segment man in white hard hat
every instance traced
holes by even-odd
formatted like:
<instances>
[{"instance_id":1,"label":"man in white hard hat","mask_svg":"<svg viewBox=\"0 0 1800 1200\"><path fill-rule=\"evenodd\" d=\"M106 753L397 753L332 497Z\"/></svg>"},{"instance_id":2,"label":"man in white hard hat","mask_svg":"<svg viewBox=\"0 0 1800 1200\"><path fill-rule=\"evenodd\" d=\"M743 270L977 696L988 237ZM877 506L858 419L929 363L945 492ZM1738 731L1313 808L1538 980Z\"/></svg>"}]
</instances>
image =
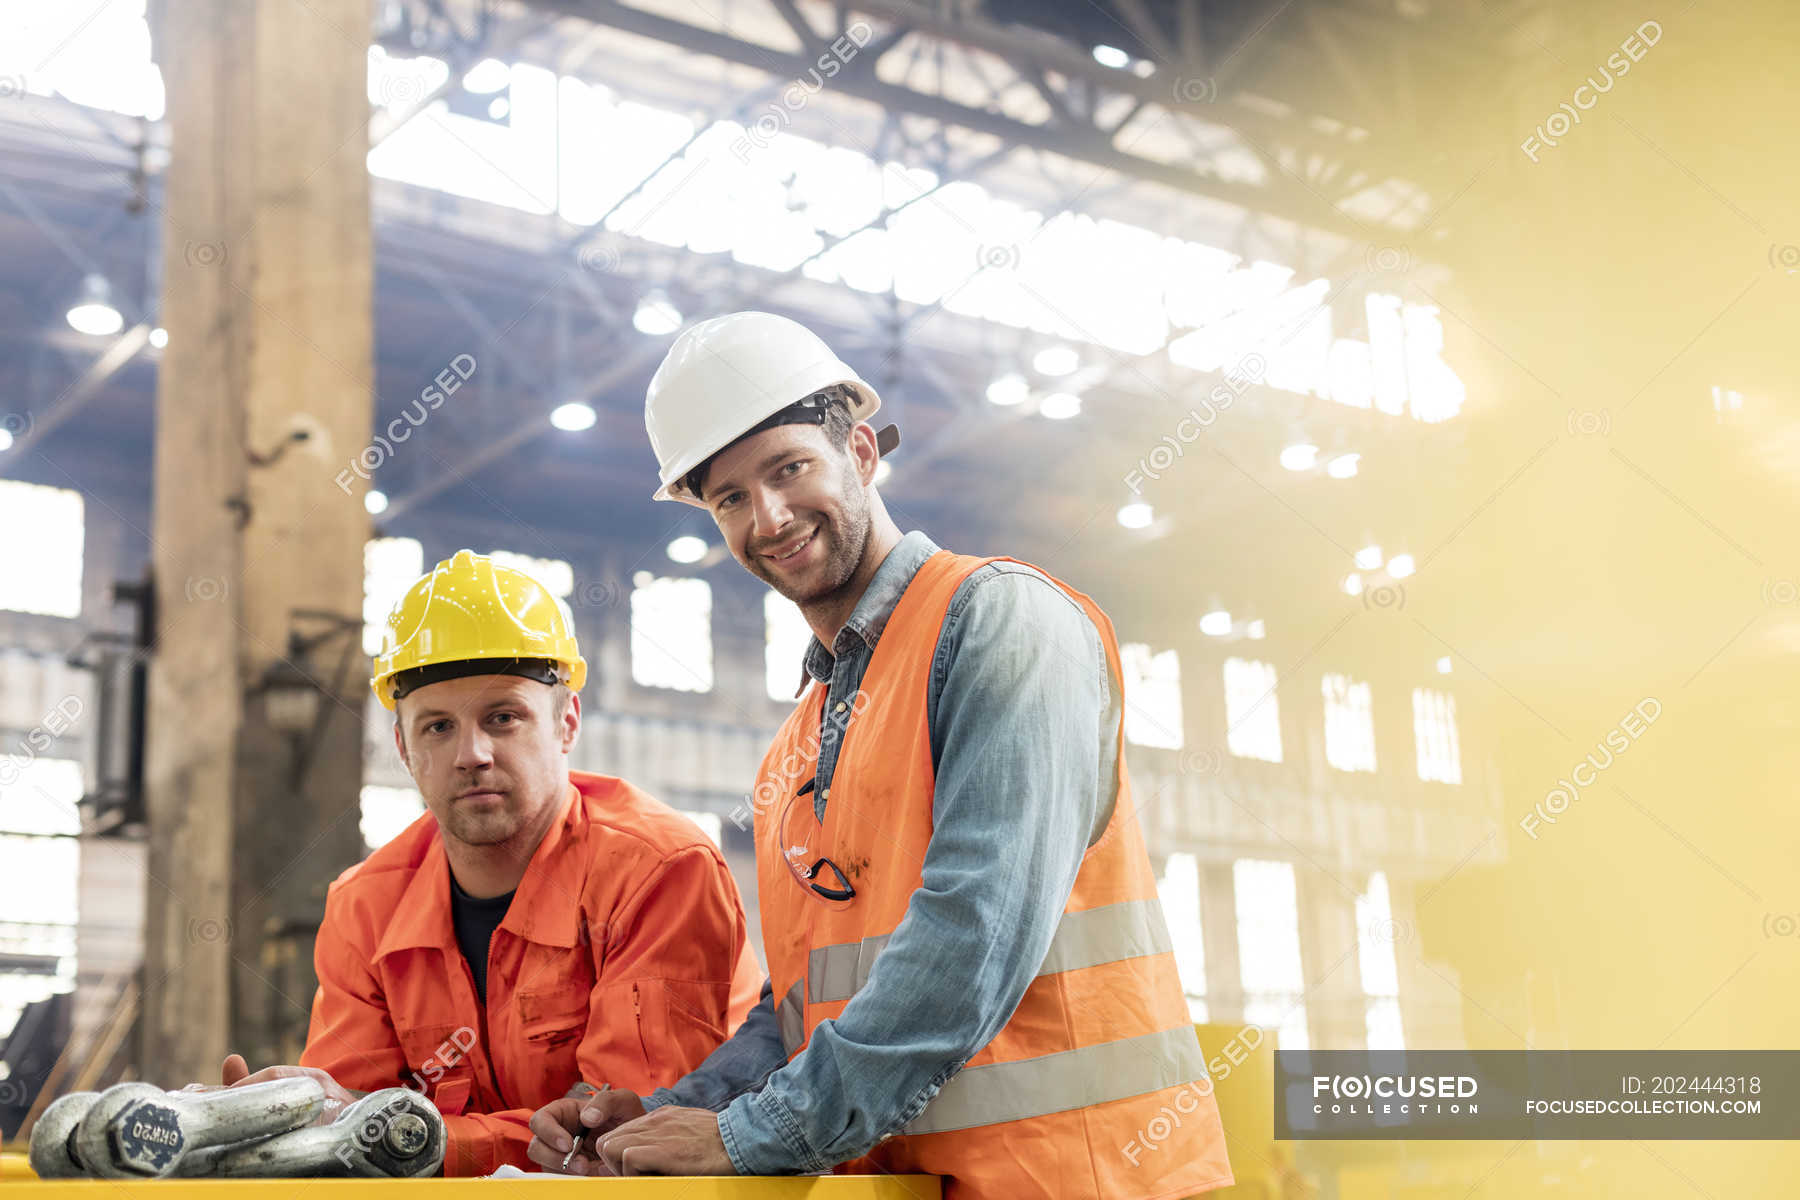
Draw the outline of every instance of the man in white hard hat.
<instances>
[{"instance_id":1,"label":"man in white hard hat","mask_svg":"<svg viewBox=\"0 0 1800 1200\"><path fill-rule=\"evenodd\" d=\"M662 470L657 496L707 508L737 561L800 607L815 635L803 662L812 683L767 752L753 792L761 925L771 981L742 1027L695 1071L646 1097L622 1091L550 1103L531 1118L533 1162L582 1174L774 1174L826 1170L943 1175L947 1200L1027 1195L1156 1199L1191 1195L1233 1182L1204 1060L1183 997L1124 768L1118 651L1109 620L1087 597L1025 563L948 554L918 531L902 535L872 484L879 459L898 439L867 424L881 402L873 389L806 328L770 313L738 313L700 323L678 338L649 387L645 420ZM1171 1111L1181 1116L1153 1153L1143 1153L1138 1134Z\"/></svg>"}]
</instances>

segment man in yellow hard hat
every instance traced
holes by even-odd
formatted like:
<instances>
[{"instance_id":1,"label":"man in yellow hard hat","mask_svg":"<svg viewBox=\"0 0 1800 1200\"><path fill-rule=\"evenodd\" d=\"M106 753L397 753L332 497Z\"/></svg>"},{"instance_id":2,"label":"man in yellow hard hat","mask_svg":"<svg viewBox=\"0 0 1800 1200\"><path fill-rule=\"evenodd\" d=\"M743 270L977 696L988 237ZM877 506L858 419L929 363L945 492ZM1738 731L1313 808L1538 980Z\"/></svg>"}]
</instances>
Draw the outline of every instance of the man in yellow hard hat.
<instances>
[{"instance_id":1,"label":"man in yellow hard hat","mask_svg":"<svg viewBox=\"0 0 1800 1200\"><path fill-rule=\"evenodd\" d=\"M319 984L301 1064L251 1073L236 1054L224 1066L227 1085L302 1072L320 1079L335 1102L400 1083L424 1090L447 1119L446 1175L485 1175L503 1164L527 1165L528 1117L549 1100L602 1085L644 1092L674 1081L698 1064L735 1029L761 993L763 974L748 943L741 898L719 851L693 823L621 779L569 770L567 756L581 729L580 690L587 674L565 605L528 575L463 549L416 582L389 615L371 684L395 718L395 745L425 800L427 813L331 885L315 954Z\"/></svg>"},{"instance_id":2,"label":"man in yellow hard hat","mask_svg":"<svg viewBox=\"0 0 1800 1200\"><path fill-rule=\"evenodd\" d=\"M1123 758L1120 656L1110 620L1087 596L1026 563L950 554L918 531L902 534L874 486L879 458L897 443L868 424L880 398L810 330L775 314L744 312L703 321L678 337L650 384L645 419L661 470L657 496L706 507L739 564L798 605L814 633L803 662L809 686L766 754L753 791L761 933L773 986L727 1044L670 1089L553 1101L531 1119L533 1161L586 1174L770 1174L828 1170L942 1175L945 1200L1171 1200L1233 1183L1210 1080L1178 977Z\"/></svg>"}]
</instances>

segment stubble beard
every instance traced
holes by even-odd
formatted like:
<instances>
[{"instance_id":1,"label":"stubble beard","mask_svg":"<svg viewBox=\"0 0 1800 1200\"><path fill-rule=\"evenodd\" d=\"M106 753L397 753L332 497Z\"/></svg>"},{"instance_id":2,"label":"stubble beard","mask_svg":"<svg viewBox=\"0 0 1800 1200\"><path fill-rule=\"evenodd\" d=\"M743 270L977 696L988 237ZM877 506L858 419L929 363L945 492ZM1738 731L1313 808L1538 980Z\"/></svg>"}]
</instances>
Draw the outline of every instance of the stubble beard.
<instances>
[{"instance_id":1,"label":"stubble beard","mask_svg":"<svg viewBox=\"0 0 1800 1200\"><path fill-rule=\"evenodd\" d=\"M814 537L821 540L826 553L820 582L804 588L787 583L758 556L753 561L757 564L754 573L779 594L805 609L827 603L854 577L866 549L871 523L867 496L860 487L852 487L841 494L844 521L840 526L821 513Z\"/></svg>"}]
</instances>

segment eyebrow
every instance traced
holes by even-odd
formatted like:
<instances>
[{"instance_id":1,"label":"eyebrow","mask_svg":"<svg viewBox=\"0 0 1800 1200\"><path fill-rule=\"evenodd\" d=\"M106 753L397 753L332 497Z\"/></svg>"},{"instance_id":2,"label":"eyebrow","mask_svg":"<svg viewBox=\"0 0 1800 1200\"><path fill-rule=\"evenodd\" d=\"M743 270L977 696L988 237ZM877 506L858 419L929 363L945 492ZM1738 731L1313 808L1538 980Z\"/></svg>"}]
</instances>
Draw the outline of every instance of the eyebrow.
<instances>
[{"instance_id":1,"label":"eyebrow","mask_svg":"<svg viewBox=\"0 0 1800 1200\"><path fill-rule=\"evenodd\" d=\"M751 470L752 475L761 475L772 469L785 460L807 452L801 447L790 447L775 452L766 457ZM741 486L734 478L728 478L721 482L712 483L708 489L715 497Z\"/></svg>"},{"instance_id":2,"label":"eyebrow","mask_svg":"<svg viewBox=\"0 0 1800 1200\"><path fill-rule=\"evenodd\" d=\"M410 721L414 724L446 718L453 718L456 714L440 709L433 709L417 713ZM499 697L489 701L479 711L485 714L493 712L496 708L519 705L518 697Z\"/></svg>"}]
</instances>

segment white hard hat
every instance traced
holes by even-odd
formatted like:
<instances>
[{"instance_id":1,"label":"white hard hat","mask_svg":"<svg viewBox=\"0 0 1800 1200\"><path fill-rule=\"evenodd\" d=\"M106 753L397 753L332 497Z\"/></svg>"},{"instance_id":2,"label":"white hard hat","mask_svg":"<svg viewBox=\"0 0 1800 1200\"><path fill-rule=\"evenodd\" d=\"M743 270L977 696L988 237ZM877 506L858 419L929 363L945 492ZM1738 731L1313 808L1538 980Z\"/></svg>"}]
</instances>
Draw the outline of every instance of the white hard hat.
<instances>
[{"instance_id":1,"label":"white hard hat","mask_svg":"<svg viewBox=\"0 0 1800 1200\"><path fill-rule=\"evenodd\" d=\"M864 421L881 406L877 392L834 354L821 338L793 320L772 314L746 310L710 319L686 329L675 341L647 387L645 426L659 465L660 484L653 499L678 500L704 507L682 482L688 473L779 410L835 385L845 385L854 396L849 410L852 421Z\"/></svg>"}]
</instances>

